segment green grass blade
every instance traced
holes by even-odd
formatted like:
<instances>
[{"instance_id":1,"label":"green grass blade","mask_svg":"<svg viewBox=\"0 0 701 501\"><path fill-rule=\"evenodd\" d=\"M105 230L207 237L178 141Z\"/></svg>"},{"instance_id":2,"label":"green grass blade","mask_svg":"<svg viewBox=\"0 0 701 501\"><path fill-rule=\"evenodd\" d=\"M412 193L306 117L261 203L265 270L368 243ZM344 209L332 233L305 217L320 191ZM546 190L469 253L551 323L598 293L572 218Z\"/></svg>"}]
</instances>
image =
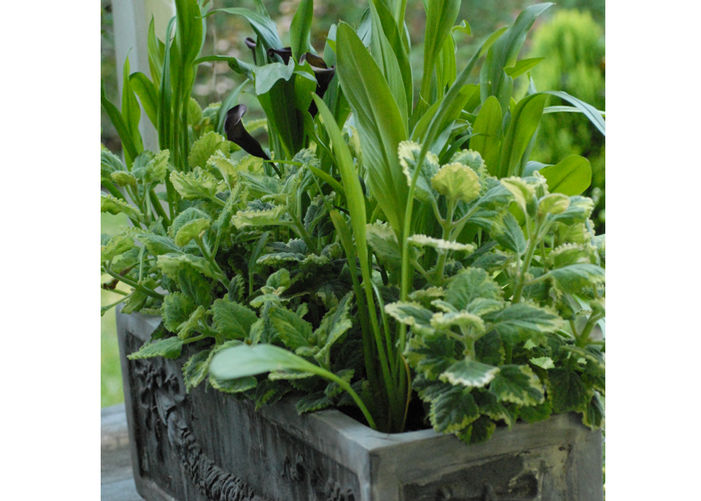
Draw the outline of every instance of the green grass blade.
<instances>
[{"instance_id":1,"label":"green grass blade","mask_svg":"<svg viewBox=\"0 0 701 501\"><path fill-rule=\"evenodd\" d=\"M318 108L320 118L327 131L341 176L351 220L351 225L355 239L355 248L359 260L369 318L374 336L386 391L392 410L390 415L397 415L397 408L396 389L392 382L389 361L384 344L384 339L389 333L382 334L378 323L373 293L366 232L366 216L364 195L355 169L350 151L330 111L321 98L314 94L313 98Z\"/></svg>"},{"instance_id":2,"label":"green grass blade","mask_svg":"<svg viewBox=\"0 0 701 501\"><path fill-rule=\"evenodd\" d=\"M342 23L337 29L337 48L338 60L337 71L343 92L351 107L358 127L364 163L367 169L368 185L394 231L400 234L402 225L401 214L405 205L407 188L405 179L398 162L397 153L398 144L407 138L406 124L401 117L401 113L386 81L377 65L361 41L349 25Z\"/></svg>"},{"instance_id":3,"label":"green grass blade","mask_svg":"<svg viewBox=\"0 0 701 501\"><path fill-rule=\"evenodd\" d=\"M147 37L147 45L150 74L154 85L158 85L161 80L161 70L164 60L164 45L156 36L155 31L154 18L150 20Z\"/></svg>"},{"instance_id":4,"label":"green grass blade","mask_svg":"<svg viewBox=\"0 0 701 501\"><path fill-rule=\"evenodd\" d=\"M259 12L255 12L244 8L222 8L210 11L206 16L219 12L225 13L242 17L247 21L258 37L258 39L262 44L266 50L270 48L279 49L284 47L279 37L276 26L273 20L268 16Z\"/></svg>"},{"instance_id":5,"label":"green grass blade","mask_svg":"<svg viewBox=\"0 0 701 501\"><path fill-rule=\"evenodd\" d=\"M483 104L473 124L473 133L474 135L470 141L470 148L480 153L490 173L494 175L498 167L501 138L502 111L498 99L494 96L490 96Z\"/></svg>"},{"instance_id":6,"label":"green grass blade","mask_svg":"<svg viewBox=\"0 0 701 501\"><path fill-rule=\"evenodd\" d=\"M139 129L141 110L135 94L130 84L129 73L130 69L128 56L124 61L123 70L122 99L121 102L121 113L138 155L143 149L142 140Z\"/></svg>"},{"instance_id":7,"label":"green grass blade","mask_svg":"<svg viewBox=\"0 0 701 501\"><path fill-rule=\"evenodd\" d=\"M382 34L378 37L378 41L389 46L394 56L388 59L396 61L396 66L391 62L394 82L389 86L394 90L398 82L403 83L403 92L397 90L397 95L402 95L398 102L405 120L411 109L413 101L413 81L412 70L408 51L394 18L386 5L380 0L373 0L370 4L373 27L373 32L382 30ZM386 73L388 80L390 75Z\"/></svg>"},{"instance_id":8,"label":"green grass blade","mask_svg":"<svg viewBox=\"0 0 701 501\"><path fill-rule=\"evenodd\" d=\"M290 43L293 56L296 61L300 61L300 56L311 49L310 38L311 26L313 18L313 0L302 0L299 5L290 26Z\"/></svg>"},{"instance_id":9,"label":"green grass blade","mask_svg":"<svg viewBox=\"0 0 701 501\"><path fill-rule=\"evenodd\" d=\"M503 141L499 163L496 173L497 177L520 176L525 162L523 157L539 126L547 96L541 93L536 93L527 96L519 101L513 112Z\"/></svg>"},{"instance_id":10,"label":"green grass blade","mask_svg":"<svg viewBox=\"0 0 701 501\"><path fill-rule=\"evenodd\" d=\"M110 102L106 96L103 87L101 90L101 103L120 138L127 162L127 166L130 167L132 161L138 154L130 133L119 110Z\"/></svg>"},{"instance_id":11,"label":"green grass blade","mask_svg":"<svg viewBox=\"0 0 701 501\"><path fill-rule=\"evenodd\" d=\"M541 3L530 6L521 12L515 21L492 46L487 53L487 58L480 74L482 100L493 94L498 97L502 108L508 107L513 82L512 78L506 74L505 69L513 65L526 38L527 33L539 15L553 5L552 3Z\"/></svg>"},{"instance_id":12,"label":"green grass blade","mask_svg":"<svg viewBox=\"0 0 701 501\"><path fill-rule=\"evenodd\" d=\"M558 97L570 103L588 118L601 134L605 136L605 123L602 112L589 104L563 91L544 91L543 93Z\"/></svg>"},{"instance_id":13,"label":"green grass blade","mask_svg":"<svg viewBox=\"0 0 701 501\"><path fill-rule=\"evenodd\" d=\"M423 71L418 109L422 111L432 103L433 78L436 61L442 48L446 37L450 35L450 30L455 23L460 7L461 0L429 0L427 4L424 43L424 50Z\"/></svg>"},{"instance_id":14,"label":"green grass blade","mask_svg":"<svg viewBox=\"0 0 701 501\"><path fill-rule=\"evenodd\" d=\"M204 32L203 20L197 0L175 0L176 16L178 21L176 24L176 41L179 45L180 53L183 62L190 63L196 59L202 47L205 33Z\"/></svg>"},{"instance_id":15,"label":"green grass blade","mask_svg":"<svg viewBox=\"0 0 701 501\"><path fill-rule=\"evenodd\" d=\"M173 144L171 121L172 114L171 103L172 99L171 76L171 59L170 55L172 44L172 33L176 19L174 16L169 22L166 32L166 41L164 47L163 69L161 73L160 90L159 94L160 98L160 104L158 108L158 124L157 128L159 137L159 145L160 149L170 149Z\"/></svg>"},{"instance_id":16,"label":"green grass blade","mask_svg":"<svg viewBox=\"0 0 701 501\"><path fill-rule=\"evenodd\" d=\"M157 127L158 122L157 118L158 112L158 105L159 101L158 90L150 79L143 73L136 72L129 76L131 86L138 97L145 112L152 124Z\"/></svg>"}]
</instances>

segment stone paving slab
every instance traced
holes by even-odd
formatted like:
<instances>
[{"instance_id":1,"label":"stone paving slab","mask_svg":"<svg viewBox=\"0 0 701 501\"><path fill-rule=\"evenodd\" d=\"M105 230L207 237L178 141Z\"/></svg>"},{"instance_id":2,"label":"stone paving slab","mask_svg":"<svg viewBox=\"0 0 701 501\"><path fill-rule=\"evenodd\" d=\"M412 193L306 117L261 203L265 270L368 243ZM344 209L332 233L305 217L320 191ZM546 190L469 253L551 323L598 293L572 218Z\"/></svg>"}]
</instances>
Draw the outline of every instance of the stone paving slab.
<instances>
[{"instance_id":1,"label":"stone paving slab","mask_svg":"<svg viewBox=\"0 0 701 501\"><path fill-rule=\"evenodd\" d=\"M114 406L103 408L101 414L101 500L106 501L143 501L136 490L133 478L125 410L123 403Z\"/></svg>"}]
</instances>

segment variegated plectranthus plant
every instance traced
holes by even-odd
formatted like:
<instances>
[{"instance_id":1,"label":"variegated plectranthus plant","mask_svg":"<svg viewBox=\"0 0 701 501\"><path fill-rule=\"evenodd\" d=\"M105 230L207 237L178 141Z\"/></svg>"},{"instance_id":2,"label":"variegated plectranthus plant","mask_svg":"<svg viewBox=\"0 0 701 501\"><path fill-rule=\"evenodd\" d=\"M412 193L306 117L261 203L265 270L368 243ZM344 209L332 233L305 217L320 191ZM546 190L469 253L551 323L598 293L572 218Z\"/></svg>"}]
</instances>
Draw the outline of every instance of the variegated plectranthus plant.
<instances>
[{"instance_id":1,"label":"variegated plectranthus plant","mask_svg":"<svg viewBox=\"0 0 701 501\"><path fill-rule=\"evenodd\" d=\"M425 424L470 443L487 439L497 426L545 419L553 413L578 412L588 427L602 427L604 386L604 244L591 225L592 200L580 196L592 178L589 163L573 155L552 166L528 161L542 113L581 112L603 133L603 114L573 97L556 91L538 92L532 86L517 100L513 82L539 61L516 59L527 30L550 4L533 5L520 14L512 26L490 36L458 75L454 44L470 29L465 22L455 26L460 1L427 1L423 76L415 93L402 1L372 0L358 28L342 22L332 28L322 56L308 43L313 1L303 0L292 22L289 47L284 47L261 2L257 11L235 8L211 12L194 0L176 0L177 15L162 40L151 27L149 34L150 77L125 68L121 111L103 97L103 104L123 139L124 159L102 149L102 211L129 217L130 229L102 240L103 287L122 292L121 312L156 314L163 319L151 340L129 358L184 357L183 374L188 391L201 384L266 405L293 394L300 413L336 406L348 410L375 429L394 433ZM228 56L200 56L204 26L209 15L237 15L247 19L257 36L246 39L252 63ZM198 66L225 60L244 81L224 101L202 108L189 96ZM158 152L145 151L139 131L140 104L158 132ZM247 108L237 100L250 86L266 119L244 122ZM573 105L545 107L550 95ZM478 84L468 82L481 59ZM267 131L267 146L258 140Z\"/></svg>"}]
</instances>

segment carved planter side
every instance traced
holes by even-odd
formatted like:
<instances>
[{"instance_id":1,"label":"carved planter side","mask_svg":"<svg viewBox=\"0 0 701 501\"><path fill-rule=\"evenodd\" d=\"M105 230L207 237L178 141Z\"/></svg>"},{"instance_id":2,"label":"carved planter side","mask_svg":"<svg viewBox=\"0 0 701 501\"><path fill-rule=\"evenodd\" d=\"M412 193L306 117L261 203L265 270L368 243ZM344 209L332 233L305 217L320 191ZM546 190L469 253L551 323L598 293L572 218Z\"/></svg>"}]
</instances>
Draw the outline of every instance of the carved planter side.
<instances>
[{"instance_id":1,"label":"carved planter side","mask_svg":"<svg viewBox=\"0 0 701 501\"><path fill-rule=\"evenodd\" d=\"M139 348L158 324L158 318L118 314L117 319L125 397L136 486L140 494L147 500L212 501L603 501L601 433L585 429L574 415L560 415L540 423L515 425L511 430L499 429L487 443L467 446L455 438L426 430L390 435L376 432L334 409L298 417L292 401L284 401L256 412L250 402L241 401L202 385L185 395L180 362L160 359L128 361L125 356Z\"/></svg>"}]
</instances>

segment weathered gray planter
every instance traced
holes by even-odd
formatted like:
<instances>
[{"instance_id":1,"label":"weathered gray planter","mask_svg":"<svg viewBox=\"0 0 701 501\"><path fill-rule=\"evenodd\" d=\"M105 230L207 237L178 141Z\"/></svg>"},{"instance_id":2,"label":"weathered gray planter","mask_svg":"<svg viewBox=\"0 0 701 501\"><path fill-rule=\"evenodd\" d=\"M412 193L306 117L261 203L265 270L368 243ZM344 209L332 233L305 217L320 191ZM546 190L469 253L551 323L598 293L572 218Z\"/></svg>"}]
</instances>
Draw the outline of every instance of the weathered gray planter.
<instances>
[{"instance_id":1,"label":"weathered gray planter","mask_svg":"<svg viewBox=\"0 0 701 501\"><path fill-rule=\"evenodd\" d=\"M124 356L138 349L158 324L158 318L118 315L117 320L135 483L140 494L147 500L326 501L526 501L599 501L603 499L601 434L584 428L575 416L561 415L537 424L516 424L511 430L499 429L487 443L467 446L454 437L426 430L396 434L377 433L335 409L298 417L292 402L284 401L255 413L252 405L201 385L186 396L178 362L160 359L129 361Z\"/></svg>"}]
</instances>

